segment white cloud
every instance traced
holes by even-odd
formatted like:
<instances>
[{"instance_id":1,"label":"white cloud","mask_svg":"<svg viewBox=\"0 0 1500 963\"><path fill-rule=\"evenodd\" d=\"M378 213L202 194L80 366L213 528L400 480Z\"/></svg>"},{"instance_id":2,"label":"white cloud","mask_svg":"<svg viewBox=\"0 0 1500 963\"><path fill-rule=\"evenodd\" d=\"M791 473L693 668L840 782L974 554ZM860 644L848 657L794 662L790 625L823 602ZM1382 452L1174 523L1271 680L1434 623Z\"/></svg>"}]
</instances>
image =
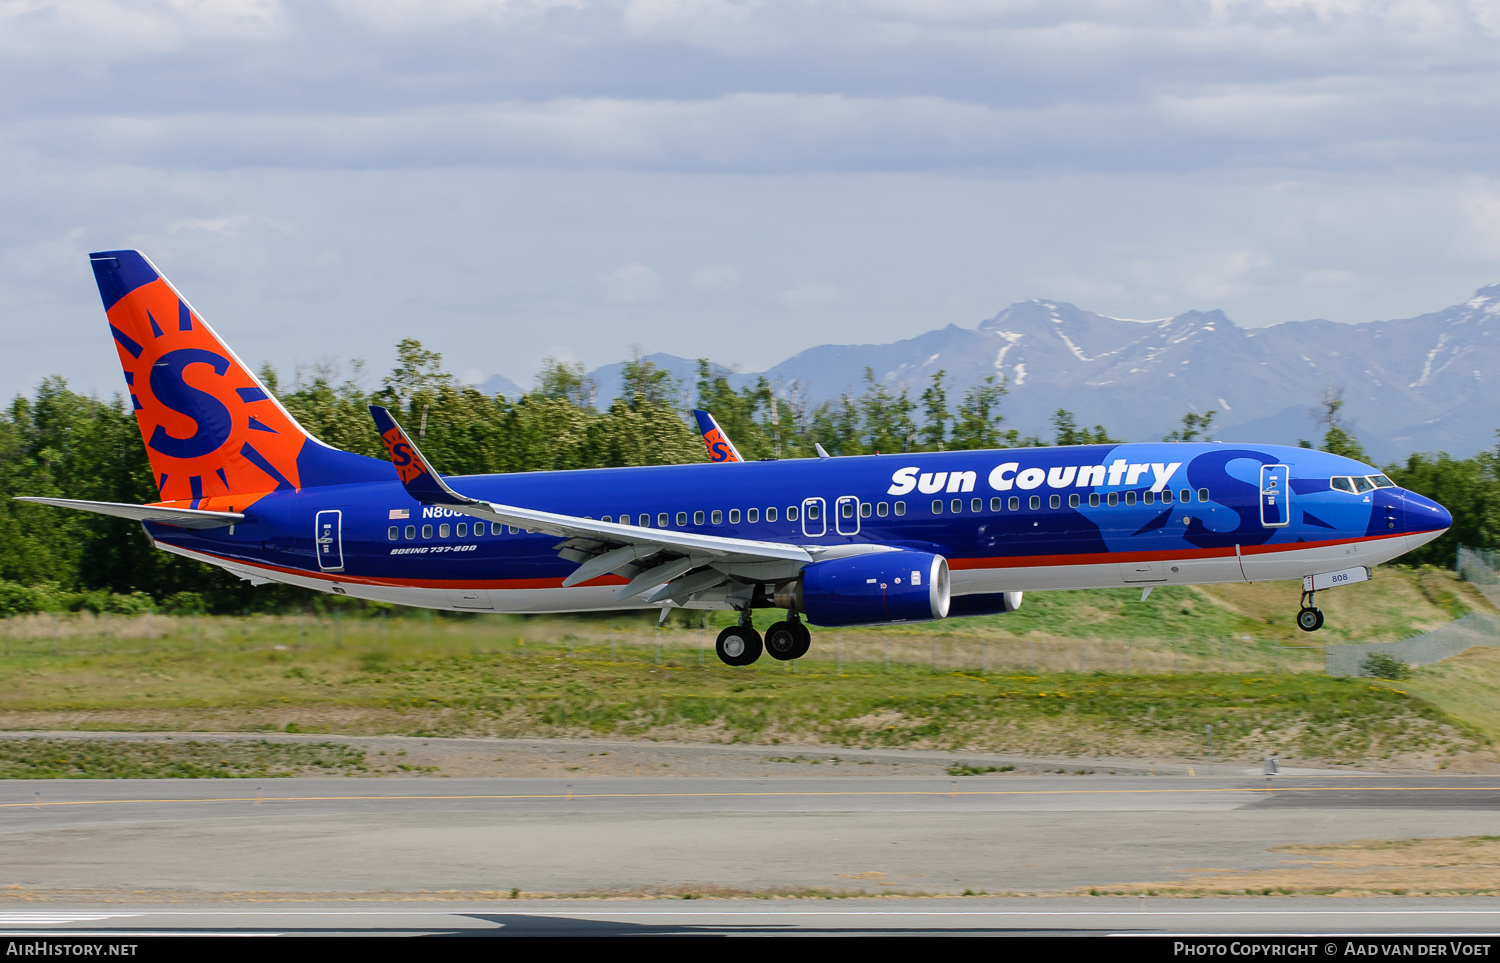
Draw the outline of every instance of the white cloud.
<instances>
[{"instance_id":1,"label":"white cloud","mask_svg":"<svg viewBox=\"0 0 1500 963\"><path fill-rule=\"evenodd\" d=\"M628 264L600 279L606 299L614 302L631 303L646 301L653 299L661 292L662 280L659 274L642 264Z\"/></svg>"},{"instance_id":2,"label":"white cloud","mask_svg":"<svg viewBox=\"0 0 1500 963\"><path fill-rule=\"evenodd\" d=\"M732 266L720 264L701 268L693 272L692 277L693 286L699 290L711 292L732 290L738 287L740 282L740 275Z\"/></svg>"},{"instance_id":3,"label":"white cloud","mask_svg":"<svg viewBox=\"0 0 1500 963\"><path fill-rule=\"evenodd\" d=\"M824 307L835 303L839 297L838 288L826 283L803 283L781 293L780 299L783 304L793 309L804 309Z\"/></svg>"}]
</instances>

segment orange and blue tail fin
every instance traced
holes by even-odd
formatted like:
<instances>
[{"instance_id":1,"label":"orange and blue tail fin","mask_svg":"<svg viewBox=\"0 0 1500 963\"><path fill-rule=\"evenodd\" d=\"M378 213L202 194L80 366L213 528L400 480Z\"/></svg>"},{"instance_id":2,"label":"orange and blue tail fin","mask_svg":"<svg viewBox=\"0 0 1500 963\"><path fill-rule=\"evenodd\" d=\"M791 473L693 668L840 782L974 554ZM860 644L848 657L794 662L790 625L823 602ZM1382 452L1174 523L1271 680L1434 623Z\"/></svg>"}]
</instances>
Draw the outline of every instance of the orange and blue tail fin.
<instances>
[{"instance_id":1,"label":"orange and blue tail fin","mask_svg":"<svg viewBox=\"0 0 1500 963\"><path fill-rule=\"evenodd\" d=\"M711 414L706 411L694 409L693 413L712 462L744 462L743 458L727 435L720 427Z\"/></svg>"},{"instance_id":2,"label":"orange and blue tail fin","mask_svg":"<svg viewBox=\"0 0 1500 963\"><path fill-rule=\"evenodd\" d=\"M390 468L377 460L332 449L309 435L143 254L132 250L93 253L90 259L162 502L217 509L237 502L241 508L262 494L322 485L389 480Z\"/></svg>"}]
</instances>

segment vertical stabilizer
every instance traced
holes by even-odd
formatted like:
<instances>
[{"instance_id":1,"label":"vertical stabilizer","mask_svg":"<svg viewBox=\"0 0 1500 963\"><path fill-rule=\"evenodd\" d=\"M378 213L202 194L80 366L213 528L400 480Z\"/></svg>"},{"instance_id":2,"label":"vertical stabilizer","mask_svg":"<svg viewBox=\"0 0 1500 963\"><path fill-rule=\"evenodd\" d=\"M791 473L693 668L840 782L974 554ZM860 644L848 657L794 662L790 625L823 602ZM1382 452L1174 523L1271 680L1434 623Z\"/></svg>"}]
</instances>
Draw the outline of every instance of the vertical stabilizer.
<instances>
[{"instance_id":1,"label":"vertical stabilizer","mask_svg":"<svg viewBox=\"0 0 1500 963\"><path fill-rule=\"evenodd\" d=\"M711 459L715 463L745 461L737 449L709 412L694 408L693 413Z\"/></svg>"},{"instance_id":2,"label":"vertical stabilizer","mask_svg":"<svg viewBox=\"0 0 1500 963\"><path fill-rule=\"evenodd\" d=\"M195 509L208 499L289 491L312 485L388 479L390 470L374 460L334 450L311 437L204 321L146 257L136 250L93 253L90 259L162 502L190 502Z\"/></svg>"}]
</instances>

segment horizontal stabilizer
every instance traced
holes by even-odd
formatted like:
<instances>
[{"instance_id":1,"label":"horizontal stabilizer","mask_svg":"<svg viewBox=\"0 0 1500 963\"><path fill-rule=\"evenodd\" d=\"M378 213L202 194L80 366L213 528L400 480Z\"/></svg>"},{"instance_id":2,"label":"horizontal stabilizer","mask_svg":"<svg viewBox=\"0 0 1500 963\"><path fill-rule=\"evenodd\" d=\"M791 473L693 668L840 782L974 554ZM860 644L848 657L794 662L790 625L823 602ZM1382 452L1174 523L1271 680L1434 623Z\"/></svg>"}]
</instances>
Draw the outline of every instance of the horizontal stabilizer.
<instances>
[{"instance_id":1,"label":"horizontal stabilizer","mask_svg":"<svg viewBox=\"0 0 1500 963\"><path fill-rule=\"evenodd\" d=\"M241 513L202 510L59 498L26 496L14 496L16 500L67 508L141 521L146 521L194 529L218 528L233 525L244 520L245 516Z\"/></svg>"}]
</instances>

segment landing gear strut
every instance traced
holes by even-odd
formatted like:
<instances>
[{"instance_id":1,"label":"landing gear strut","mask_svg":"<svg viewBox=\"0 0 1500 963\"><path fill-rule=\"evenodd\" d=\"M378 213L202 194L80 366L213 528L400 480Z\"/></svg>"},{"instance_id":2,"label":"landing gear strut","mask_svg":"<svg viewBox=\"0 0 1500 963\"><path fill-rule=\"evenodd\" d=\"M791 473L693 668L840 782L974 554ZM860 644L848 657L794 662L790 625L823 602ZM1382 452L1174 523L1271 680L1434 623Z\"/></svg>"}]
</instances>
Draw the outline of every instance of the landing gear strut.
<instances>
[{"instance_id":1,"label":"landing gear strut","mask_svg":"<svg viewBox=\"0 0 1500 963\"><path fill-rule=\"evenodd\" d=\"M764 647L760 634L754 630L750 608L746 607L740 611L740 624L726 628L719 633L716 642L716 653L722 662L728 665L738 667L753 664L761 655Z\"/></svg>"},{"instance_id":2,"label":"landing gear strut","mask_svg":"<svg viewBox=\"0 0 1500 963\"><path fill-rule=\"evenodd\" d=\"M768 654L779 661L787 661L803 657L810 648L811 637L810 632L795 614L790 614L787 620L774 623L767 629L765 636L765 647Z\"/></svg>"},{"instance_id":3,"label":"landing gear strut","mask_svg":"<svg viewBox=\"0 0 1500 963\"><path fill-rule=\"evenodd\" d=\"M1320 609L1316 608L1314 604L1314 592L1304 592L1302 598L1302 606L1297 617L1297 624L1300 629L1307 632L1317 631L1324 625L1324 616Z\"/></svg>"}]
</instances>

